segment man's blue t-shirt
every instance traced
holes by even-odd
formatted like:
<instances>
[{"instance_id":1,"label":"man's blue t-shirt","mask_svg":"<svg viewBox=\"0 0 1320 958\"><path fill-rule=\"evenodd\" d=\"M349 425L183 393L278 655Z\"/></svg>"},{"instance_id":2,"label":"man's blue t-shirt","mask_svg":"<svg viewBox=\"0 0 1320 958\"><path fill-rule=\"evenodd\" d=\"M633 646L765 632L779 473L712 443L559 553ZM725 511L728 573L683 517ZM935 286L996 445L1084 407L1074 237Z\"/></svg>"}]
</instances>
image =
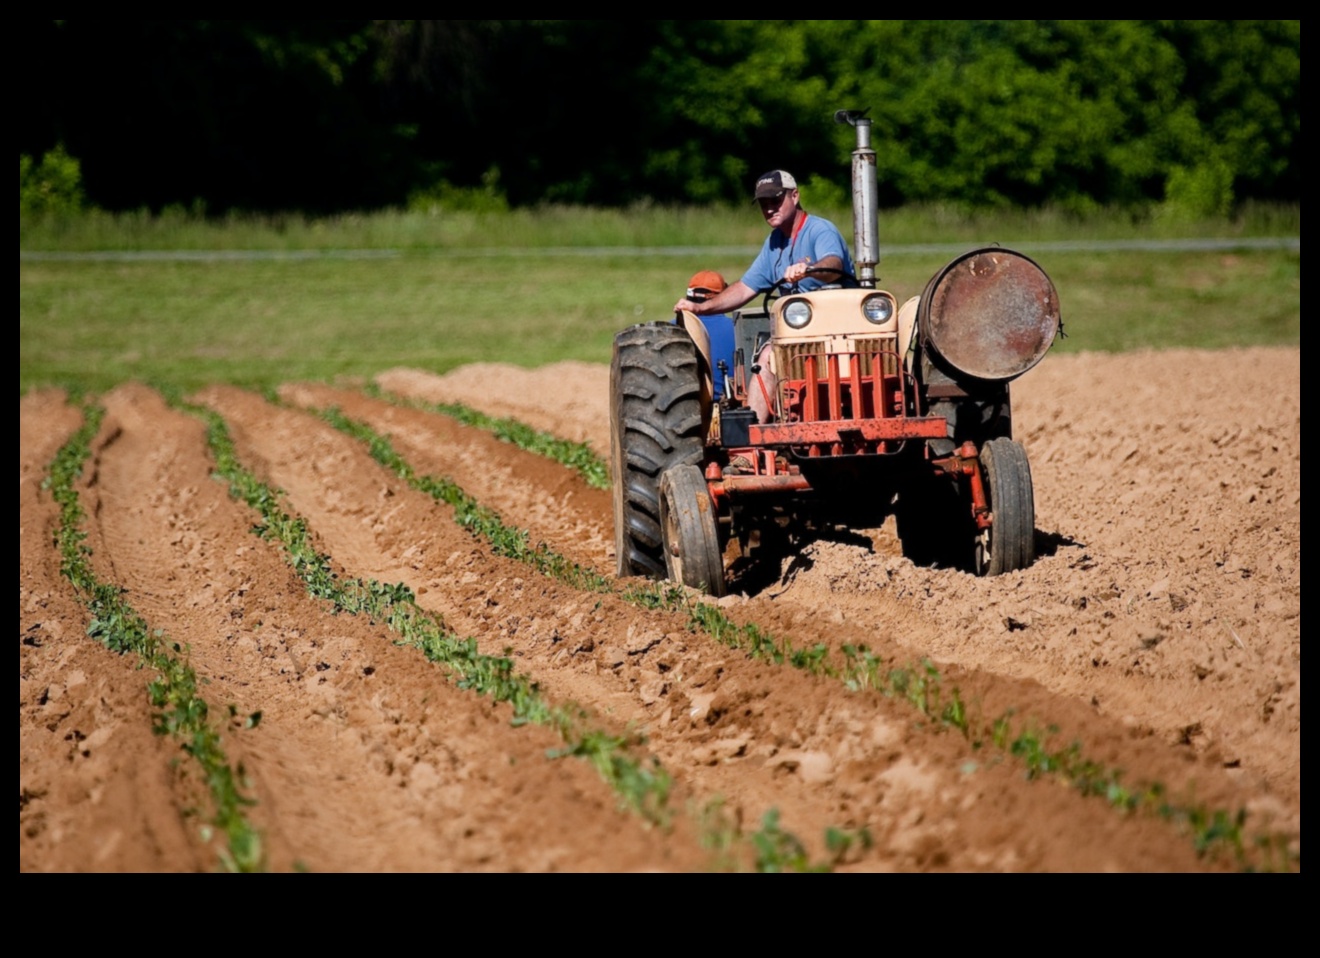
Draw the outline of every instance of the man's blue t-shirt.
<instances>
[{"instance_id":1,"label":"man's blue t-shirt","mask_svg":"<svg viewBox=\"0 0 1320 958\"><path fill-rule=\"evenodd\" d=\"M828 256L839 256L847 273L855 275L855 268L846 242L837 227L827 219L808 215L799 225L793 237L787 237L778 229L772 230L758 255L741 279L746 286L758 292L769 289L782 279L785 271L791 264L805 260L813 264ZM801 292L809 292L828 283L808 273L797 285Z\"/></svg>"}]
</instances>

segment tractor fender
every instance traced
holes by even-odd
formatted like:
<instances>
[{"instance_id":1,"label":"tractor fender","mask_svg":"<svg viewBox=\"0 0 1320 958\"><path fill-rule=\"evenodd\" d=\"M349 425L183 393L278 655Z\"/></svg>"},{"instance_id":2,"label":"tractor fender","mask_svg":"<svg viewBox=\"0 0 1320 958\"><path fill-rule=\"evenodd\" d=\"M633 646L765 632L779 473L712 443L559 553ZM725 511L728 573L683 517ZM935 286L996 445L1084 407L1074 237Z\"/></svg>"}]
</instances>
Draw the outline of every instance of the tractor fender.
<instances>
[{"instance_id":1,"label":"tractor fender","mask_svg":"<svg viewBox=\"0 0 1320 958\"><path fill-rule=\"evenodd\" d=\"M920 296L913 296L903 303L898 312L898 333L897 348L905 368L911 371L913 367L913 361L917 345L917 319L920 302Z\"/></svg>"},{"instance_id":2,"label":"tractor fender","mask_svg":"<svg viewBox=\"0 0 1320 958\"><path fill-rule=\"evenodd\" d=\"M689 311L680 311L676 317L676 322L686 330L697 349L699 371L700 397L703 425L703 434L708 433L710 428L713 403L713 369L710 339L706 326L697 315Z\"/></svg>"}]
</instances>

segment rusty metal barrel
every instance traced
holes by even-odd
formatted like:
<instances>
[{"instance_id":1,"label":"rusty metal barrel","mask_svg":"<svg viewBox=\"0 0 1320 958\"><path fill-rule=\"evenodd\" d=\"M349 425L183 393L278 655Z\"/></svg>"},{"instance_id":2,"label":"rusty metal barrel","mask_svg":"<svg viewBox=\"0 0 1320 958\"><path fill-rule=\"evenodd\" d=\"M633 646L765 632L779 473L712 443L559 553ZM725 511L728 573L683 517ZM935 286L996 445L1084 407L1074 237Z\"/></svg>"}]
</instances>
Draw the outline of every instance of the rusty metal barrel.
<instances>
[{"instance_id":1,"label":"rusty metal barrel","mask_svg":"<svg viewBox=\"0 0 1320 958\"><path fill-rule=\"evenodd\" d=\"M928 283L919 304L917 323L923 345L952 367L951 371L984 380L1001 382L1017 378L1037 364L1052 345L1061 324L1059 297L1051 280L1033 259L1003 247L983 247L961 254L936 273Z\"/></svg>"}]
</instances>

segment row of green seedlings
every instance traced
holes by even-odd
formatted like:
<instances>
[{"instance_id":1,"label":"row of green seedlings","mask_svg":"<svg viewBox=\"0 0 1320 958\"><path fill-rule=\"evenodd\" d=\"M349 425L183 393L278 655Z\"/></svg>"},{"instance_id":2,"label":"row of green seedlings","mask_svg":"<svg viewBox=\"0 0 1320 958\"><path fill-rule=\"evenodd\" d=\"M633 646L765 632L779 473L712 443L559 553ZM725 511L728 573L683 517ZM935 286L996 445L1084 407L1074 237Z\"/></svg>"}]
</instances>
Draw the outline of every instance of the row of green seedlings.
<instances>
[{"instance_id":1,"label":"row of green seedlings","mask_svg":"<svg viewBox=\"0 0 1320 958\"><path fill-rule=\"evenodd\" d=\"M1059 729L1016 728L1013 711L987 722L971 718L956 686L945 696L940 671L926 658L913 665L886 668L880 657L862 644L842 646L843 663L832 661L826 645L797 649L789 640L764 632L754 624L735 624L718 607L692 599L690 591L674 583L656 583L649 586L627 585L620 594L638 607L687 612L690 624L731 649L842 682L851 691L870 689L907 701L925 718L962 735L977 752L989 746L1023 761L1029 778L1053 777L1064 781L1087 797L1099 797L1123 814L1149 811L1185 830L1200 855L1227 854L1243 870L1288 868L1287 838L1278 835L1245 837L1246 810L1232 812L1172 801L1160 782L1130 788L1122 783L1122 773L1085 757L1079 742L1051 748L1049 741ZM606 593L616 591L615 581L560 557L543 543L532 545L527 532L507 529L493 511L475 504L450 480L417 475L381 435L333 410L321 411L322 418L366 444L374 457L416 487L454 506L460 523L489 541L497 553L515 558L574 586ZM565 453L566 441L546 442L547 434L512 430L507 420L489 420L526 450L555 448L555 461L581 463L596 460L591 469L575 466L586 476L608 475L608 467L584 446ZM483 417L469 410L458 416L465 423L479 425ZM428 410L454 416L454 406L422 406ZM396 402L396 396L378 394L387 401Z\"/></svg>"},{"instance_id":2,"label":"row of green seedlings","mask_svg":"<svg viewBox=\"0 0 1320 958\"><path fill-rule=\"evenodd\" d=\"M490 416L458 403L428 403L384 391L374 382L364 388L367 394L397 406L446 415L463 424L492 433L497 438L524 450L545 457L579 473L590 487L607 491L611 485L608 465L585 444L562 439L544 431L537 430L512 418Z\"/></svg>"},{"instance_id":3,"label":"row of green seedlings","mask_svg":"<svg viewBox=\"0 0 1320 958\"><path fill-rule=\"evenodd\" d=\"M283 494L263 483L240 464L223 418L209 409L187 407L206 421L208 442L216 463L216 474L228 483L229 495L252 506L262 518L253 531L262 538L277 544L312 596L331 602L340 611L363 615L397 633L400 644L415 648L447 672L457 686L511 705L514 726L532 723L551 727L567 745L549 756L587 759L629 810L653 825L668 827L674 818L669 802L673 779L654 757L636 758L644 743L639 736L621 737L591 727L582 708L549 705L534 682L515 672L512 659L479 653L475 638L458 636L448 631L442 622L421 609L407 585L339 577L329 557L313 548L304 518L292 516L281 508ZM777 814L768 814L759 833L742 834L716 804L700 811L702 840L715 853L713 869L735 868L744 848L749 848L754 871L829 871L850 843L836 836L829 846L836 856L831 862L811 862L801 841L779 826ZM551 574L574 578L566 561L526 547L520 548L512 552ZM476 509L479 526L496 520L489 513ZM434 492L448 496L458 492L452 485ZM332 418L348 427L348 422L336 415Z\"/></svg>"},{"instance_id":4,"label":"row of green seedlings","mask_svg":"<svg viewBox=\"0 0 1320 958\"><path fill-rule=\"evenodd\" d=\"M55 455L43 484L60 508L60 521L55 540L61 554L61 570L90 612L89 635L120 655L136 654L141 665L154 671L156 677L147 684L155 735L172 735L200 769L212 806L211 818L201 828L202 839L209 844L217 834L224 837L219 851L220 867L231 872L264 872L263 841L244 811L254 803L240 791L240 781L246 786L244 768L232 768L221 745L221 734L209 721L213 710L199 692L199 679L188 663L188 650L152 629L125 599L122 587L97 580L89 560L91 552L83 526L86 516L76 487L90 453L90 444L104 417L104 408L95 404L85 404L83 424ZM232 705L227 710L228 720L252 729L261 721L258 711L240 719Z\"/></svg>"}]
</instances>

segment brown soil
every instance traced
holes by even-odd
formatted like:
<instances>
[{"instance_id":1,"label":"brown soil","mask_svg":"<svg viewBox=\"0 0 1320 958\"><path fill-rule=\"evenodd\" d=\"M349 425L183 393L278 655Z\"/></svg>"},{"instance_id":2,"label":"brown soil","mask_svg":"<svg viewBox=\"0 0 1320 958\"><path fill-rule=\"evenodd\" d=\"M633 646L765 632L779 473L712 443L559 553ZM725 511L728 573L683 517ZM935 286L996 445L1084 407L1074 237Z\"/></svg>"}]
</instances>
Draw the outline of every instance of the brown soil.
<instances>
[{"instance_id":1,"label":"brown soil","mask_svg":"<svg viewBox=\"0 0 1320 958\"><path fill-rule=\"evenodd\" d=\"M1249 858L1200 853L1183 823L1150 811L1123 813L1050 775L1030 777L1020 756L924 720L910 702L750 656L690 627L684 614L640 609L617 596L573 589L502 556L455 522L453 511L377 464L363 446L307 411L334 406L386 435L419 474L448 477L510 524L593 571L613 572L610 498L573 472L444 416L381 400L358 388L290 383L276 405L257 394L219 385L190 398L223 416L244 466L278 489L343 575L408 584L424 609L489 655L506 655L556 704L577 703L604 730L645 733L644 751L674 778L674 825L660 828L628 810L588 762L555 754L564 744L547 726L514 724L510 707L462 688L383 627L310 597L275 543L252 534L257 515L214 479L203 422L137 383L98 397L108 411L80 485L92 565L149 624L184 649L215 715L262 713L256 728L224 725L224 750L242 778L271 871L344 872L689 871L750 865L711 849L698 812L715 804L728 824L753 834L773 809L813 862L844 871L1209 872L1261 867L1300 870L1300 349L1051 356L1013 385L1015 430L1031 458L1040 557L1028 571L990 579L917 567L901 557L890 525L800 544L771 584L719 600L725 614L806 648L865 644L891 666L931 662L980 724L1003 715L1060 749L1071 743L1134 790L1158 782L1172 805L1243 813ZM53 392L20 397L20 872L207 872L220 861L197 776L174 738L153 735L147 671L87 637L89 617L52 544L60 513L42 482L53 456L81 423L81 412ZM429 402L458 402L608 451L608 368L567 362L535 371L501 365L463 368L445 376L398 368L377 377L384 391ZM835 857L824 836L831 827L870 837Z\"/></svg>"}]
</instances>

